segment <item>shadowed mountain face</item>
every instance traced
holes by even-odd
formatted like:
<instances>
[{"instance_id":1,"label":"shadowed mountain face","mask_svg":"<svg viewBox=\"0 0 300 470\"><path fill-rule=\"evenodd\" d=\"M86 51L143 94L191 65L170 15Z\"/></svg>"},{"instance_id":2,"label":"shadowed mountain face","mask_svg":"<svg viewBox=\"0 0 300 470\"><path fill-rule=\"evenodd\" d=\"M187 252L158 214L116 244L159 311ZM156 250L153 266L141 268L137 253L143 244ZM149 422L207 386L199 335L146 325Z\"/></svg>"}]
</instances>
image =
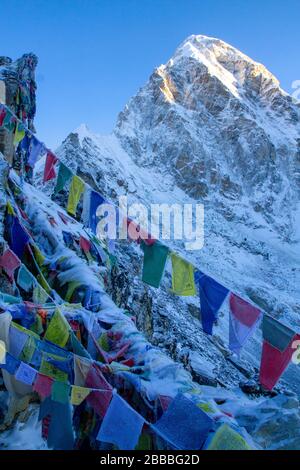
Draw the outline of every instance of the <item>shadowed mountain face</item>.
<instances>
[{"instance_id":1,"label":"shadowed mountain face","mask_svg":"<svg viewBox=\"0 0 300 470\"><path fill-rule=\"evenodd\" d=\"M157 166L161 171L170 173L174 178L174 182L188 194L230 217L234 216L231 209L237 203L245 202L275 228L279 228L281 236L292 237L293 229L291 214L300 193L300 109L287 94L282 91L276 78L262 65L255 62L234 48L219 40L200 36L190 36L177 50L169 61L155 70L148 82L128 104L119 116L115 132L138 166Z\"/></svg>"}]
</instances>

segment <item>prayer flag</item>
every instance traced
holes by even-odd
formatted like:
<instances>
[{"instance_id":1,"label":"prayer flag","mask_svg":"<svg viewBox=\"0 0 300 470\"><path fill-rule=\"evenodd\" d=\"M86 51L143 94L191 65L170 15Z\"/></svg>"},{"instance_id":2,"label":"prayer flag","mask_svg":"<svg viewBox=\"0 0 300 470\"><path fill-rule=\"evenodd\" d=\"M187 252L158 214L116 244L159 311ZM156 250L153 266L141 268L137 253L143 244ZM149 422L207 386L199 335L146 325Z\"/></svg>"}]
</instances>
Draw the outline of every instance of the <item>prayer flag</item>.
<instances>
[{"instance_id":1,"label":"prayer flag","mask_svg":"<svg viewBox=\"0 0 300 470\"><path fill-rule=\"evenodd\" d=\"M42 401L40 406L39 421L50 415L50 421L48 430L47 443L49 448L53 448L55 450L72 450L74 445L74 436L72 426L72 420L71 407L69 403L62 403L52 400L49 396L46 399Z\"/></svg>"},{"instance_id":2,"label":"prayer flag","mask_svg":"<svg viewBox=\"0 0 300 470\"><path fill-rule=\"evenodd\" d=\"M21 361L13 357L10 353L6 352L5 361L6 362L0 363L0 368L2 368L8 372L9 374L14 375L19 366Z\"/></svg>"},{"instance_id":3,"label":"prayer flag","mask_svg":"<svg viewBox=\"0 0 300 470\"><path fill-rule=\"evenodd\" d=\"M19 259L14 253L11 249L7 249L0 258L0 267L2 267L7 274L10 279L13 279L13 275L15 270L19 267L21 263Z\"/></svg>"},{"instance_id":4,"label":"prayer flag","mask_svg":"<svg viewBox=\"0 0 300 470\"><path fill-rule=\"evenodd\" d=\"M17 146L21 140L25 137L25 129L22 123L17 123L14 135L14 139L13 142L15 146Z\"/></svg>"},{"instance_id":5,"label":"prayer flag","mask_svg":"<svg viewBox=\"0 0 300 470\"><path fill-rule=\"evenodd\" d=\"M39 141L38 140L35 136L31 136L30 143L28 159L27 164L33 169L37 161L41 154L43 154L45 150L44 144Z\"/></svg>"},{"instance_id":6,"label":"prayer flag","mask_svg":"<svg viewBox=\"0 0 300 470\"><path fill-rule=\"evenodd\" d=\"M15 374L15 378L19 381L20 381L28 385L32 385L34 381L37 374L36 370L31 367L27 364L23 362L21 362L21 363Z\"/></svg>"},{"instance_id":7,"label":"prayer flag","mask_svg":"<svg viewBox=\"0 0 300 470\"><path fill-rule=\"evenodd\" d=\"M100 370L99 367L94 364L92 364L87 374L85 382L85 386L88 388L99 389L99 391L93 391L88 395L87 401L89 404L102 419L105 415L108 407L111 400L113 390L110 384L106 380Z\"/></svg>"},{"instance_id":8,"label":"prayer flag","mask_svg":"<svg viewBox=\"0 0 300 470\"><path fill-rule=\"evenodd\" d=\"M25 247L29 241L31 239L30 238L27 232L20 223L17 217L13 217L12 225L10 231L10 239L9 243L10 247L15 254L19 259L21 259L23 255Z\"/></svg>"},{"instance_id":9,"label":"prayer flag","mask_svg":"<svg viewBox=\"0 0 300 470\"><path fill-rule=\"evenodd\" d=\"M142 278L143 282L149 284L150 286L158 288L160 284L164 271L169 252L169 248L157 241L152 245L148 245L143 241L141 241L141 248L144 253L144 257Z\"/></svg>"},{"instance_id":10,"label":"prayer flag","mask_svg":"<svg viewBox=\"0 0 300 470\"><path fill-rule=\"evenodd\" d=\"M18 285L26 292L28 292L33 288L36 283L36 281L34 277L31 273L26 267L25 265L21 265L21 266L18 272L17 281Z\"/></svg>"},{"instance_id":11,"label":"prayer flag","mask_svg":"<svg viewBox=\"0 0 300 470\"><path fill-rule=\"evenodd\" d=\"M275 348L282 352L286 350L296 333L290 328L286 326L270 316L265 314L263 318L262 328L263 332L263 337L265 341L266 341Z\"/></svg>"},{"instance_id":12,"label":"prayer flag","mask_svg":"<svg viewBox=\"0 0 300 470\"><path fill-rule=\"evenodd\" d=\"M45 339L59 346L64 347L69 339L70 332L70 328L66 320L60 310L57 308L49 324L45 334L44 339Z\"/></svg>"},{"instance_id":13,"label":"prayer flag","mask_svg":"<svg viewBox=\"0 0 300 470\"><path fill-rule=\"evenodd\" d=\"M196 294L196 291L194 277L194 267L188 262L181 258L177 255L175 253L171 253L172 269L172 291L176 294L182 296L192 296Z\"/></svg>"},{"instance_id":14,"label":"prayer flag","mask_svg":"<svg viewBox=\"0 0 300 470\"><path fill-rule=\"evenodd\" d=\"M260 374L260 382L263 387L268 390L272 390L289 364L292 357L296 349L292 347L294 342L295 341L300 339L300 335L295 335L291 340L287 347L284 351L281 351L274 346L270 344L264 339L261 359Z\"/></svg>"},{"instance_id":15,"label":"prayer flag","mask_svg":"<svg viewBox=\"0 0 300 470\"><path fill-rule=\"evenodd\" d=\"M56 185L54 191L55 194L63 190L72 178L72 172L61 162L60 162L58 175Z\"/></svg>"},{"instance_id":16,"label":"prayer flag","mask_svg":"<svg viewBox=\"0 0 300 470\"><path fill-rule=\"evenodd\" d=\"M236 295L231 292L229 302L230 307L229 330L229 349L239 355L240 352L243 346L249 337L254 331L261 319L262 315L261 311Z\"/></svg>"},{"instance_id":17,"label":"prayer flag","mask_svg":"<svg viewBox=\"0 0 300 470\"><path fill-rule=\"evenodd\" d=\"M114 444L118 447L119 450L133 450L138 443L139 439L144 423L144 419L118 395L115 393L101 425L99 432L97 436L97 440Z\"/></svg>"},{"instance_id":18,"label":"prayer flag","mask_svg":"<svg viewBox=\"0 0 300 470\"><path fill-rule=\"evenodd\" d=\"M52 152L48 151L46 159L44 171L43 182L47 182L47 181L51 180L56 177L55 164L56 164L58 160L57 158Z\"/></svg>"},{"instance_id":19,"label":"prayer flag","mask_svg":"<svg viewBox=\"0 0 300 470\"><path fill-rule=\"evenodd\" d=\"M184 450L200 450L208 435L208 433L213 427L213 420L190 400L181 394L178 394L170 404L167 409L167 410L157 422L151 426L159 435L177 449Z\"/></svg>"},{"instance_id":20,"label":"prayer flag","mask_svg":"<svg viewBox=\"0 0 300 470\"><path fill-rule=\"evenodd\" d=\"M72 386L71 395L71 404L74 405L78 406L79 405L87 398L90 392L90 390L91 389L74 385Z\"/></svg>"},{"instance_id":21,"label":"prayer flag","mask_svg":"<svg viewBox=\"0 0 300 470\"><path fill-rule=\"evenodd\" d=\"M245 438L236 431L229 426L228 424L224 423L217 430L213 435L214 436L209 437L205 446L205 450L254 450L250 446L246 441Z\"/></svg>"},{"instance_id":22,"label":"prayer flag","mask_svg":"<svg viewBox=\"0 0 300 470\"><path fill-rule=\"evenodd\" d=\"M33 386L33 390L35 391L43 398L50 397L53 380L54 382L53 378L47 376L40 373L39 372Z\"/></svg>"},{"instance_id":23,"label":"prayer flag","mask_svg":"<svg viewBox=\"0 0 300 470\"><path fill-rule=\"evenodd\" d=\"M3 125L4 120L6 115L6 111L5 107L1 106L0 107L0 127L4 126Z\"/></svg>"},{"instance_id":24,"label":"prayer flag","mask_svg":"<svg viewBox=\"0 0 300 470\"><path fill-rule=\"evenodd\" d=\"M70 386L69 384L64 382L55 380L52 385L51 395L51 399L54 401L64 404L69 402L69 398Z\"/></svg>"},{"instance_id":25,"label":"prayer flag","mask_svg":"<svg viewBox=\"0 0 300 470\"><path fill-rule=\"evenodd\" d=\"M17 328L15 328L11 323L9 333L9 351L15 358L19 358L20 354L21 354L28 339L28 335L24 332Z\"/></svg>"},{"instance_id":26,"label":"prayer flag","mask_svg":"<svg viewBox=\"0 0 300 470\"><path fill-rule=\"evenodd\" d=\"M217 318L217 314L226 297L228 293L228 289L223 286L210 277L199 271L198 270L195 274L196 283L198 281L200 298L201 310L201 317L203 330L208 334L212 335L213 324Z\"/></svg>"},{"instance_id":27,"label":"prayer flag","mask_svg":"<svg viewBox=\"0 0 300 470\"><path fill-rule=\"evenodd\" d=\"M80 248L86 253L88 253L89 252L91 248L91 244L89 240L88 240L82 236L80 236Z\"/></svg>"},{"instance_id":28,"label":"prayer flag","mask_svg":"<svg viewBox=\"0 0 300 470\"><path fill-rule=\"evenodd\" d=\"M74 175L72 179L69 194L67 209L68 213L69 213L75 216L76 214L77 206L81 196L84 190L85 184L77 175Z\"/></svg>"},{"instance_id":29,"label":"prayer flag","mask_svg":"<svg viewBox=\"0 0 300 470\"><path fill-rule=\"evenodd\" d=\"M98 193L94 191L91 191L90 196L89 218L89 227L96 235L97 223L97 215L96 215L98 207L102 204L106 202L106 200Z\"/></svg>"}]
</instances>

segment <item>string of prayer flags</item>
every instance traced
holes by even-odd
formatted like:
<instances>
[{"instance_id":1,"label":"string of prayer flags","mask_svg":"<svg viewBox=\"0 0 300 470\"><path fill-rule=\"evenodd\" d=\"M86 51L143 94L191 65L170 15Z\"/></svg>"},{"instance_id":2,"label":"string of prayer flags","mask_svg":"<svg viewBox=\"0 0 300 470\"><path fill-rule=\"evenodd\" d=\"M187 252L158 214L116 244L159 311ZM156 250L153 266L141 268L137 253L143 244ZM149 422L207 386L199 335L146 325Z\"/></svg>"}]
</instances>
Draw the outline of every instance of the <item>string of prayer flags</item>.
<instances>
[{"instance_id":1,"label":"string of prayer flags","mask_svg":"<svg viewBox=\"0 0 300 470\"><path fill-rule=\"evenodd\" d=\"M21 362L21 363L15 374L15 378L19 381L28 385L32 385L34 381L37 374L36 370L27 364L23 362Z\"/></svg>"},{"instance_id":2,"label":"string of prayer flags","mask_svg":"<svg viewBox=\"0 0 300 470\"><path fill-rule=\"evenodd\" d=\"M19 259L11 249L7 249L0 258L0 265L6 273L11 281L13 278L13 276L16 269L21 265L21 261Z\"/></svg>"},{"instance_id":3,"label":"string of prayer flags","mask_svg":"<svg viewBox=\"0 0 300 470\"><path fill-rule=\"evenodd\" d=\"M172 269L172 290L174 294L181 296L191 296L196 295L196 290L194 276L194 268L191 264L174 253L171 253Z\"/></svg>"},{"instance_id":4,"label":"string of prayer flags","mask_svg":"<svg viewBox=\"0 0 300 470\"><path fill-rule=\"evenodd\" d=\"M144 257L142 277L142 281L150 285L150 286L158 288L160 284L164 271L169 252L169 248L157 241L152 245L148 245L143 241L141 241L141 248L144 253Z\"/></svg>"},{"instance_id":5,"label":"string of prayer flags","mask_svg":"<svg viewBox=\"0 0 300 470\"><path fill-rule=\"evenodd\" d=\"M54 193L56 194L63 190L72 178L72 174L71 170L67 167L61 162L60 162L56 185L54 189Z\"/></svg>"},{"instance_id":6,"label":"string of prayer flags","mask_svg":"<svg viewBox=\"0 0 300 470\"><path fill-rule=\"evenodd\" d=\"M134 450L138 442L144 423L144 419L124 400L119 395L114 394L111 402L104 418L97 436L97 440L113 444L122 450Z\"/></svg>"},{"instance_id":7,"label":"string of prayer flags","mask_svg":"<svg viewBox=\"0 0 300 470\"><path fill-rule=\"evenodd\" d=\"M200 450L207 437L209 432L213 427L213 420L190 400L181 394L178 394L170 404L166 411L156 423L151 425L155 432L177 449L184 450Z\"/></svg>"},{"instance_id":8,"label":"string of prayer flags","mask_svg":"<svg viewBox=\"0 0 300 470\"><path fill-rule=\"evenodd\" d=\"M259 380L263 387L268 390L272 390L287 367L296 349L293 345L295 340L296 341L300 339L300 335L295 334L295 332L268 315L264 315L263 322L263 346L261 359L260 374Z\"/></svg>"},{"instance_id":9,"label":"string of prayer flags","mask_svg":"<svg viewBox=\"0 0 300 470\"><path fill-rule=\"evenodd\" d=\"M44 338L49 341L59 346L64 347L69 339L70 333L70 328L65 318L62 314L59 309L57 309L52 317L45 334Z\"/></svg>"},{"instance_id":10,"label":"string of prayer flags","mask_svg":"<svg viewBox=\"0 0 300 470\"><path fill-rule=\"evenodd\" d=\"M12 224L10 228L10 236L9 245L12 250L19 259L21 259L23 255L26 246L30 239L29 235L22 225L20 223L18 218L13 216L12 220Z\"/></svg>"},{"instance_id":11,"label":"string of prayer flags","mask_svg":"<svg viewBox=\"0 0 300 470\"><path fill-rule=\"evenodd\" d=\"M85 185L82 179L80 178L76 175L74 175L71 181L71 182L68 201L67 208L68 213L75 216L76 214L77 206L79 202L81 196L84 191Z\"/></svg>"},{"instance_id":12,"label":"string of prayer flags","mask_svg":"<svg viewBox=\"0 0 300 470\"><path fill-rule=\"evenodd\" d=\"M35 136L31 135L30 138L30 145L28 159L26 164L32 168L34 168L35 165L39 157L44 153L45 149L44 144L39 141Z\"/></svg>"},{"instance_id":13,"label":"string of prayer flags","mask_svg":"<svg viewBox=\"0 0 300 470\"><path fill-rule=\"evenodd\" d=\"M77 406L81 404L88 396L90 392L90 389L85 387L82 387L74 385L71 388L71 404Z\"/></svg>"},{"instance_id":14,"label":"string of prayer flags","mask_svg":"<svg viewBox=\"0 0 300 470\"><path fill-rule=\"evenodd\" d=\"M262 312L258 309L231 292L229 300L230 311L229 324L229 349L239 355L242 348L249 337L258 325L262 317Z\"/></svg>"},{"instance_id":15,"label":"string of prayer flags","mask_svg":"<svg viewBox=\"0 0 300 470\"><path fill-rule=\"evenodd\" d=\"M213 324L217 318L217 314L223 303L226 297L229 292L228 289L223 286L216 281L212 278L206 275L200 271L195 272L195 279L199 286L200 301L201 307L201 317L202 325L204 332L210 335L212 334Z\"/></svg>"},{"instance_id":16,"label":"string of prayer flags","mask_svg":"<svg viewBox=\"0 0 300 470\"><path fill-rule=\"evenodd\" d=\"M246 442L245 438L232 428L232 427L225 423L221 424L215 432L211 437L209 437L205 445L204 450L252 450L251 446Z\"/></svg>"},{"instance_id":17,"label":"string of prayer flags","mask_svg":"<svg viewBox=\"0 0 300 470\"><path fill-rule=\"evenodd\" d=\"M20 122L16 124L16 128L15 128L13 144L16 146L18 146L19 142L25 137L25 129L22 123Z\"/></svg>"},{"instance_id":18,"label":"string of prayer flags","mask_svg":"<svg viewBox=\"0 0 300 470\"><path fill-rule=\"evenodd\" d=\"M90 195L89 210L89 223L88 225L94 234L96 234L98 217L97 216L97 210L99 206L106 202L106 201L100 194L95 191L91 191Z\"/></svg>"},{"instance_id":19,"label":"string of prayer flags","mask_svg":"<svg viewBox=\"0 0 300 470\"><path fill-rule=\"evenodd\" d=\"M43 180L44 183L51 180L55 178L56 176L55 166L58 160L58 158L50 151L48 151L47 154L44 171Z\"/></svg>"}]
</instances>

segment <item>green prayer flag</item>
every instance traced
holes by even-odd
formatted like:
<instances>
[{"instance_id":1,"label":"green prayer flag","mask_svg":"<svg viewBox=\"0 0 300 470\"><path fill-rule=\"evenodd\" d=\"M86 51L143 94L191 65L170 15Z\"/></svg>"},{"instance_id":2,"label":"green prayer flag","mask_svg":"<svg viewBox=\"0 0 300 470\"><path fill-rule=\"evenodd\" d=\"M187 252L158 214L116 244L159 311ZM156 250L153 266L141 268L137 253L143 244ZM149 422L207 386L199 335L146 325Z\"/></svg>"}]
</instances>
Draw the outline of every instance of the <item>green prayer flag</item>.
<instances>
[{"instance_id":1,"label":"green prayer flag","mask_svg":"<svg viewBox=\"0 0 300 470\"><path fill-rule=\"evenodd\" d=\"M61 162L60 162L58 175L56 185L54 191L55 194L65 189L66 184L71 180L72 176L72 172Z\"/></svg>"},{"instance_id":2,"label":"green prayer flag","mask_svg":"<svg viewBox=\"0 0 300 470\"><path fill-rule=\"evenodd\" d=\"M69 384L61 381L54 381L52 385L51 394L51 399L55 401L60 403L65 404L69 402L69 398L70 386Z\"/></svg>"},{"instance_id":3,"label":"green prayer flag","mask_svg":"<svg viewBox=\"0 0 300 470\"><path fill-rule=\"evenodd\" d=\"M161 280L163 274L169 251L169 248L157 241L152 245L148 245L143 241L141 241L141 247L144 253L144 258L142 278L143 282L144 282L154 287L158 288L160 284Z\"/></svg>"},{"instance_id":4,"label":"green prayer flag","mask_svg":"<svg viewBox=\"0 0 300 470\"><path fill-rule=\"evenodd\" d=\"M70 328L65 318L58 308L56 310L49 324L44 337L47 340L59 346L64 347L69 339L70 332Z\"/></svg>"},{"instance_id":5,"label":"green prayer flag","mask_svg":"<svg viewBox=\"0 0 300 470\"><path fill-rule=\"evenodd\" d=\"M171 254L172 268L172 291L176 294L182 296L191 296L196 295L196 290L194 278L194 267L188 262L181 258L177 254L173 253Z\"/></svg>"},{"instance_id":6,"label":"green prayer flag","mask_svg":"<svg viewBox=\"0 0 300 470\"><path fill-rule=\"evenodd\" d=\"M68 380L68 373L61 370L47 360L49 358L55 359L57 361L66 361L59 356L57 356L52 354L46 353L48 354L43 354L41 363L39 371L42 374L52 378L58 381L65 382L69 381Z\"/></svg>"}]
</instances>

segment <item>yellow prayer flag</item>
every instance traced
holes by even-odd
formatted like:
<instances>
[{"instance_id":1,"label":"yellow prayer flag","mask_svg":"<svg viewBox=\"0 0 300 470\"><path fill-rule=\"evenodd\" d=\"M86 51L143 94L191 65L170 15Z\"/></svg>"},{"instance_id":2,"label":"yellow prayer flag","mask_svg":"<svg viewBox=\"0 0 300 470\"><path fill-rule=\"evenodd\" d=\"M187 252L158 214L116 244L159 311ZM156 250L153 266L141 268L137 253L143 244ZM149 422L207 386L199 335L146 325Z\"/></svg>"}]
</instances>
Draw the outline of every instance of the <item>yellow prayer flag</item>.
<instances>
[{"instance_id":1,"label":"yellow prayer flag","mask_svg":"<svg viewBox=\"0 0 300 470\"><path fill-rule=\"evenodd\" d=\"M68 213L69 213L75 216L76 214L77 206L84 189L85 186L83 181L76 175L73 177L71 182L69 195L67 209Z\"/></svg>"},{"instance_id":2,"label":"yellow prayer flag","mask_svg":"<svg viewBox=\"0 0 300 470\"><path fill-rule=\"evenodd\" d=\"M24 126L20 123L16 125L16 127L14 135L14 140L13 142L15 146L17 146L21 140L25 137L25 131Z\"/></svg>"},{"instance_id":3,"label":"yellow prayer flag","mask_svg":"<svg viewBox=\"0 0 300 470\"><path fill-rule=\"evenodd\" d=\"M175 253L171 253L172 269L172 292L180 296L191 296L196 295L196 290L194 278L194 267L188 262L181 258L177 255Z\"/></svg>"},{"instance_id":4,"label":"yellow prayer flag","mask_svg":"<svg viewBox=\"0 0 300 470\"><path fill-rule=\"evenodd\" d=\"M10 202L8 200L7 203L7 213L10 215L15 215L15 212Z\"/></svg>"},{"instance_id":5,"label":"yellow prayer flag","mask_svg":"<svg viewBox=\"0 0 300 470\"><path fill-rule=\"evenodd\" d=\"M73 385L71 388L71 404L74 405L80 405L89 394L91 389L87 388Z\"/></svg>"},{"instance_id":6,"label":"yellow prayer flag","mask_svg":"<svg viewBox=\"0 0 300 470\"><path fill-rule=\"evenodd\" d=\"M60 310L57 308L49 324L44 337L47 340L59 346L64 347L69 339L70 332L70 328L66 320Z\"/></svg>"},{"instance_id":7,"label":"yellow prayer flag","mask_svg":"<svg viewBox=\"0 0 300 470\"><path fill-rule=\"evenodd\" d=\"M6 346L4 342L5 341L0 340L0 364L4 364L5 363L6 353Z\"/></svg>"}]
</instances>

